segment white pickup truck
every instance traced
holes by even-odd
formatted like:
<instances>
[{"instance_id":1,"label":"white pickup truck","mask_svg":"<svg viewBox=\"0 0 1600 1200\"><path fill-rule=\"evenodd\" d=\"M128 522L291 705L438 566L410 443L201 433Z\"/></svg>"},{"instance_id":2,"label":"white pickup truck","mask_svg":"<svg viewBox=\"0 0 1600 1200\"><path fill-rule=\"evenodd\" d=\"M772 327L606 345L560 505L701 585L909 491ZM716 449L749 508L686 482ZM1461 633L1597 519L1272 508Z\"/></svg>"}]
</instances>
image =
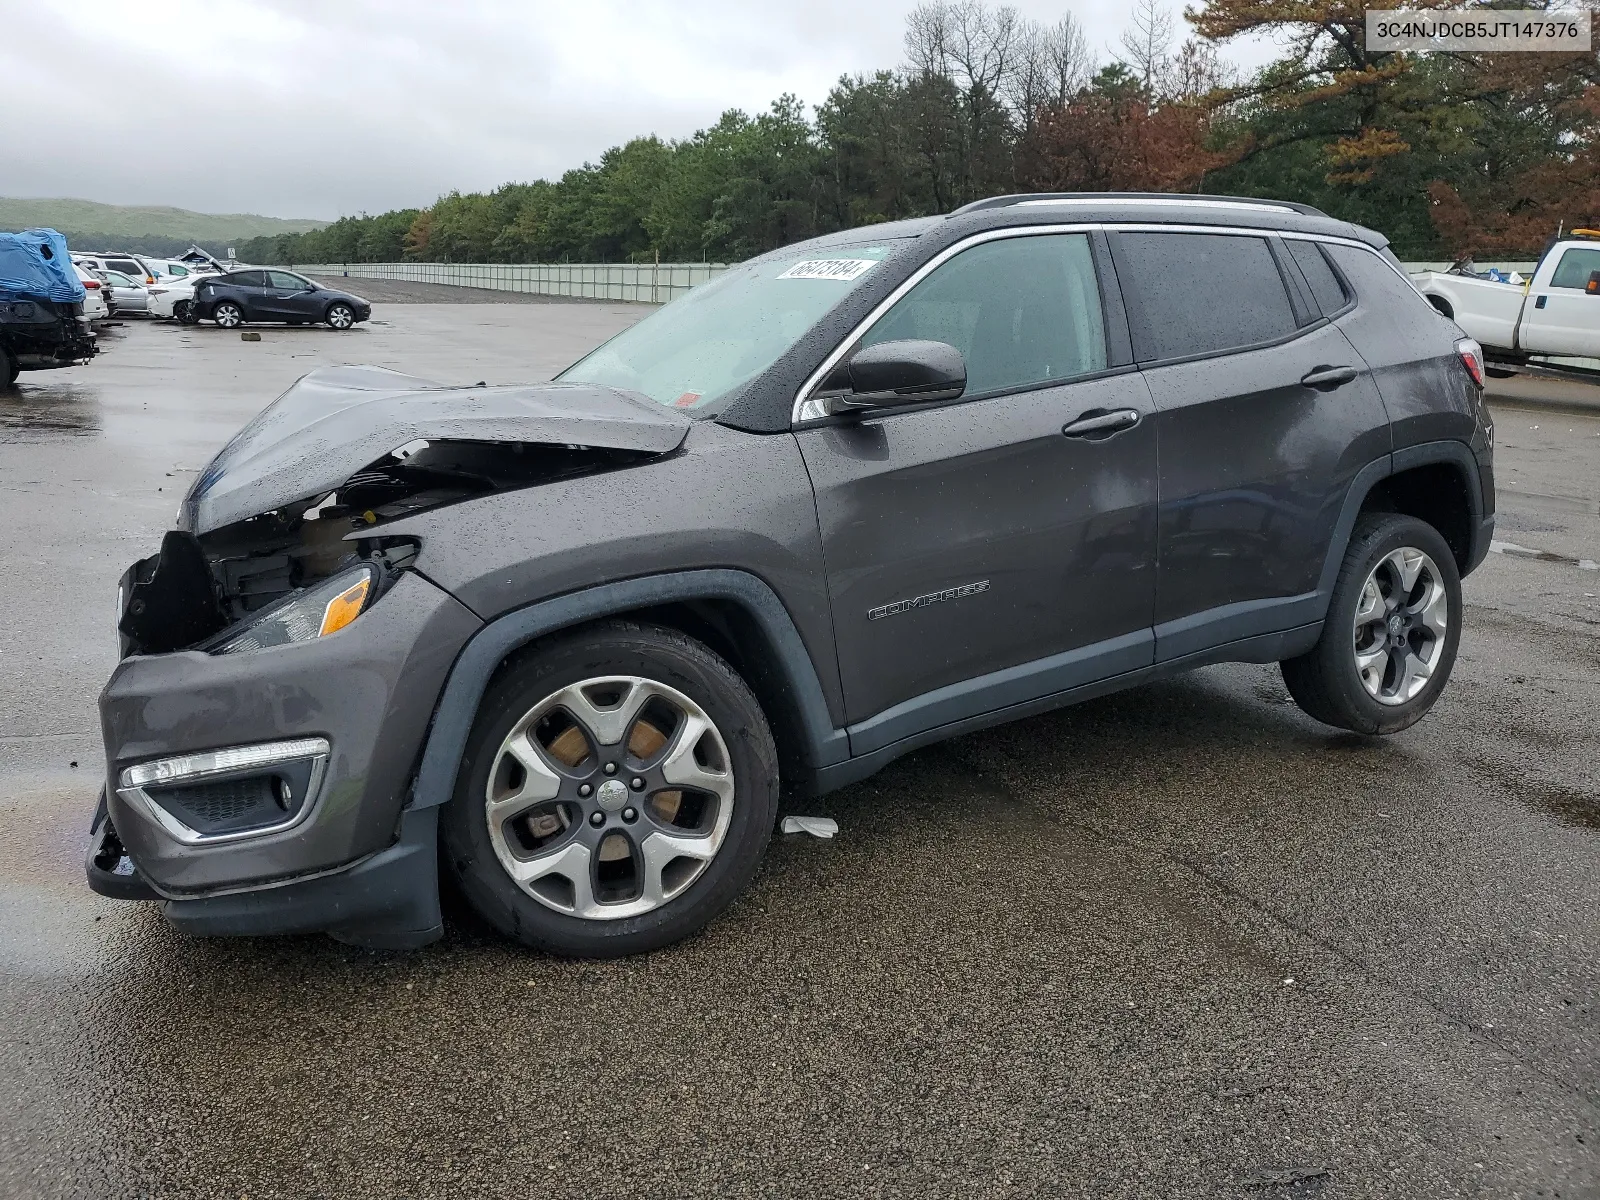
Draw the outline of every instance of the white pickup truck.
<instances>
[{"instance_id":1,"label":"white pickup truck","mask_svg":"<svg viewBox=\"0 0 1600 1200\"><path fill-rule=\"evenodd\" d=\"M1584 231L1580 235L1558 240L1545 251L1527 282L1498 282L1457 265L1446 272L1426 272L1411 276L1414 283L1431 304L1483 345L1486 357L1504 362L1523 362L1531 355L1573 356L1600 359L1600 232Z\"/></svg>"}]
</instances>

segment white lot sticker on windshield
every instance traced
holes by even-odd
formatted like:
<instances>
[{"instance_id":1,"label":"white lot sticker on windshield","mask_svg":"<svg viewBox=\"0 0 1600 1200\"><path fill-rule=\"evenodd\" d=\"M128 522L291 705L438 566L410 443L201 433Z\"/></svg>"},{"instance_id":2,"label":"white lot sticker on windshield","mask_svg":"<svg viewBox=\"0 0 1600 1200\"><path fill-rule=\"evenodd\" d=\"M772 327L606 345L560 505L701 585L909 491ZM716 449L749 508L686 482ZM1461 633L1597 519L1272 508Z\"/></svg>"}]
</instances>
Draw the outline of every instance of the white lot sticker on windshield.
<instances>
[{"instance_id":1,"label":"white lot sticker on windshield","mask_svg":"<svg viewBox=\"0 0 1600 1200\"><path fill-rule=\"evenodd\" d=\"M854 281L878 263L874 259L834 259L830 260L809 260L796 263L779 275L778 279L823 279L843 281Z\"/></svg>"}]
</instances>

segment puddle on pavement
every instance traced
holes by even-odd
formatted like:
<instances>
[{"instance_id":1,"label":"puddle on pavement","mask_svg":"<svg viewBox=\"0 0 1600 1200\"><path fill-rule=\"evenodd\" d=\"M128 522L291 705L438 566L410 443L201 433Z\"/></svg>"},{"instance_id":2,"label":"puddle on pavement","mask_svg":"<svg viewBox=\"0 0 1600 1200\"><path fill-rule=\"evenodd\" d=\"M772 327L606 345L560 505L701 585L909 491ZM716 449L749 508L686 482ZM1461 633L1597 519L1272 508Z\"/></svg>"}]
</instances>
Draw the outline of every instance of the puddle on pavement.
<instances>
[{"instance_id":1,"label":"puddle on pavement","mask_svg":"<svg viewBox=\"0 0 1600 1200\"><path fill-rule=\"evenodd\" d=\"M1600 796L1591 795L1574 789L1550 785L1534 785L1518 795L1523 801L1568 825L1591 830L1600 830Z\"/></svg>"},{"instance_id":2,"label":"puddle on pavement","mask_svg":"<svg viewBox=\"0 0 1600 1200\"><path fill-rule=\"evenodd\" d=\"M80 384L54 383L35 384L28 381L31 373L25 373L15 388L0 390L0 444L62 441L67 438L97 434L101 427L100 408L93 390Z\"/></svg>"},{"instance_id":3,"label":"puddle on pavement","mask_svg":"<svg viewBox=\"0 0 1600 1200\"><path fill-rule=\"evenodd\" d=\"M1600 830L1600 796L1559 783L1529 778L1514 764L1483 757L1468 759L1470 764L1490 777L1519 802L1569 826L1591 830Z\"/></svg>"}]
</instances>

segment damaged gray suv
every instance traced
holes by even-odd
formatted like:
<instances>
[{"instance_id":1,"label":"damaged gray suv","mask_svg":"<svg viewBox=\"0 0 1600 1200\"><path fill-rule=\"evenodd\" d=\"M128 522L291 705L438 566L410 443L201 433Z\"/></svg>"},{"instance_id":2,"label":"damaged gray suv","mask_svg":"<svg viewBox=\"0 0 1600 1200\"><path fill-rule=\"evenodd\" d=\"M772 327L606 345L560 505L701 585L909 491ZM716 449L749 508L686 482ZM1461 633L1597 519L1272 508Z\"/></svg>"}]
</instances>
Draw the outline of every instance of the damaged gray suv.
<instances>
[{"instance_id":1,"label":"damaged gray suv","mask_svg":"<svg viewBox=\"0 0 1600 1200\"><path fill-rule=\"evenodd\" d=\"M546 385L449 387L369 367L310 373L236 435L197 478L158 554L132 566L120 583L121 660L100 698L108 777L87 850L90 885L105 895L160 901L172 923L201 935L323 931L359 945L408 948L439 937L441 865L480 916L508 937L557 954L608 956L657 948L698 930L730 904L755 874L783 802L845 786L925 744L1213 662L1279 662L1292 696L1319 721L1373 735L1405 729L1428 712L1448 680L1462 623L1461 578L1483 560L1493 527L1492 426L1482 400L1480 351L1413 289L1378 235L1297 205L1214 197L1072 196L1000 197L947 215L836 234L743 263L621 333Z\"/></svg>"}]
</instances>

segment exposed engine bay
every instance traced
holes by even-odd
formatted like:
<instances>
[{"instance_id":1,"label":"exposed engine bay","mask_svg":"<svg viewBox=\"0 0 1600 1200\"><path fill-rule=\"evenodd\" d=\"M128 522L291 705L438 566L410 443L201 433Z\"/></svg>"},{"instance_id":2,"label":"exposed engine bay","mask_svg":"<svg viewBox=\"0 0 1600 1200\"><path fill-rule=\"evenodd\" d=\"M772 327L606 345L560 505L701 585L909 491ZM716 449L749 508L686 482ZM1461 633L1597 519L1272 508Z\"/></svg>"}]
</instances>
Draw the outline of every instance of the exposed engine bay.
<instances>
[{"instance_id":1,"label":"exposed engine bay","mask_svg":"<svg viewBox=\"0 0 1600 1200\"><path fill-rule=\"evenodd\" d=\"M124 655L162 653L187 648L202 648L219 633L301 590L364 562L378 569L374 600L416 556L418 547L413 539L384 536L382 525L416 513L499 491L526 488L631 465L653 455L644 451L519 443L435 442L416 440L356 473L341 488L199 535L183 530L168 531L158 554L137 562L124 578L120 621Z\"/></svg>"}]
</instances>

